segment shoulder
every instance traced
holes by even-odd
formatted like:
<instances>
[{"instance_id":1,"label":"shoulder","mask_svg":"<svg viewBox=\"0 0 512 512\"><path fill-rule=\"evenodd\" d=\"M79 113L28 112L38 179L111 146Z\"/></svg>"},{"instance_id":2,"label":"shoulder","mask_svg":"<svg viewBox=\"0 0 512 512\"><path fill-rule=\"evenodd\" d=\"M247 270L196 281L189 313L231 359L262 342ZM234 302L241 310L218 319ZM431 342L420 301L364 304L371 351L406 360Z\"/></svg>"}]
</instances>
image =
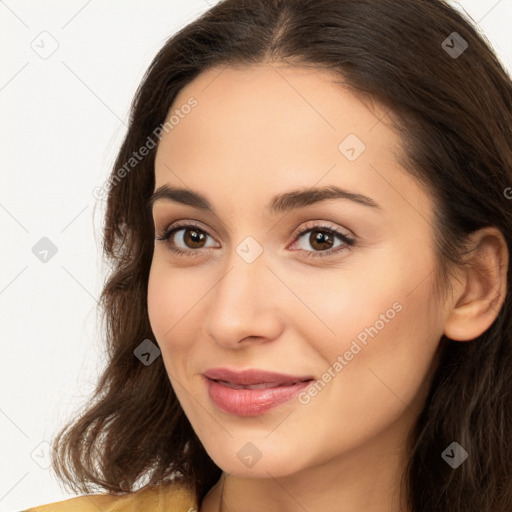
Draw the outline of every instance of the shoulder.
<instances>
[{"instance_id":1,"label":"shoulder","mask_svg":"<svg viewBox=\"0 0 512 512\"><path fill-rule=\"evenodd\" d=\"M101 494L79 496L55 503L43 505L27 509L23 512L136 512L142 511L161 512L197 512L197 503L194 492L191 488L179 483L174 482L164 485L144 488L138 491L123 495Z\"/></svg>"}]
</instances>

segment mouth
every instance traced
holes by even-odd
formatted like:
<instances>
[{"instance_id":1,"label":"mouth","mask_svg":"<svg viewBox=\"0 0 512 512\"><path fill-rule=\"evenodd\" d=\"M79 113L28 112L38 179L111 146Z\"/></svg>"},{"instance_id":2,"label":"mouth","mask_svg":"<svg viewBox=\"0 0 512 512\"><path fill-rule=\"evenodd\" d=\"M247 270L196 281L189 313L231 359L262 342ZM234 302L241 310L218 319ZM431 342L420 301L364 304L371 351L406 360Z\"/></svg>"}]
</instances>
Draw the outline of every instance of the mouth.
<instances>
[{"instance_id":1,"label":"mouth","mask_svg":"<svg viewBox=\"0 0 512 512\"><path fill-rule=\"evenodd\" d=\"M248 369L241 371L232 370L227 368L213 368L202 373L208 379L228 384L234 387L239 386L252 386L275 387L302 382L315 378L309 374L303 376L286 374L270 371L258 369Z\"/></svg>"},{"instance_id":2,"label":"mouth","mask_svg":"<svg viewBox=\"0 0 512 512\"><path fill-rule=\"evenodd\" d=\"M252 390L257 389L265 389L274 388L297 385L304 382L309 382L314 379L309 379L301 380L293 382L264 382L256 384L239 384L228 381L212 379L209 379L214 381L232 389L248 389Z\"/></svg>"},{"instance_id":3,"label":"mouth","mask_svg":"<svg viewBox=\"0 0 512 512\"><path fill-rule=\"evenodd\" d=\"M238 372L223 368L209 370L203 374L205 378L208 394L211 400L221 411L238 416L253 416L262 414L277 406L290 400L304 389L315 379L311 376L294 376L254 369Z\"/></svg>"}]
</instances>

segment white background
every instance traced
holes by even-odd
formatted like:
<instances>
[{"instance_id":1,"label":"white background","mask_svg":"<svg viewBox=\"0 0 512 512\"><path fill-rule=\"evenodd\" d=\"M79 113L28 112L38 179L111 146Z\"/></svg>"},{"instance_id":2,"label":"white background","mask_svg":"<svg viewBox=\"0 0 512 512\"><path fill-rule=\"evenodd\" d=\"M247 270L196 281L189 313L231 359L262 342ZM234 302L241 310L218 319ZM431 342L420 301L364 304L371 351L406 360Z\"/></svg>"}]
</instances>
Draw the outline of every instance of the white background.
<instances>
[{"instance_id":1,"label":"white background","mask_svg":"<svg viewBox=\"0 0 512 512\"><path fill-rule=\"evenodd\" d=\"M107 2L96 0L42 1L0 0L0 85L2 186L0 196L0 222L4 240L0 279L0 302L2 321L0 428L0 511L15 512L33 506L69 498L47 466L49 441L92 391L104 361L96 317L96 307L104 276L100 248L103 204L91 194L107 178L126 128L127 113L133 94L153 56L170 35L210 7L206 0L115 0ZM512 0L466 0L459 2L486 35L512 74ZM44 264L32 252L32 247L43 237L49 238L59 251ZM52 49L52 45L59 47L46 59L38 55Z\"/></svg>"}]
</instances>

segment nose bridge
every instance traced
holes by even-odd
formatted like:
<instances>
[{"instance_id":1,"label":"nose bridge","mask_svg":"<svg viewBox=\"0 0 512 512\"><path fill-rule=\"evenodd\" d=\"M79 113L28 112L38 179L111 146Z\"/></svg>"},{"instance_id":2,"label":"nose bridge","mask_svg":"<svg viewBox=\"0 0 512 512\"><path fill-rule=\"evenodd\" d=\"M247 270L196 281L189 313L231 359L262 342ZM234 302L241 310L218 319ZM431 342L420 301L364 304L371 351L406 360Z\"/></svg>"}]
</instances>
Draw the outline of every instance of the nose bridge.
<instances>
[{"instance_id":1,"label":"nose bridge","mask_svg":"<svg viewBox=\"0 0 512 512\"><path fill-rule=\"evenodd\" d=\"M274 277L267 266L268 260L262 248L254 239L248 240L244 239L239 245L234 247L226 262L225 270L211 291L211 297L205 327L208 335L212 337L219 343L237 343L248 336L270 338L277 336L280 323L275 293L269 293L273 287L271 281Z\"/></svg>"},{"instance_id":2,"label":"nose bridge","mask_svg":"<svg viewBox=\"0 0 512 512\"><path fill-rule=\"evenodd\" d=\"M268 260L267 254L264 250L262 241L258 242L253 236L247 235L237 244L232 246L226 260L226 271L223 278L219 283L219 288L218 292L220 297L229 301L230 297L236 301L242 300L247 302L247 306L258 309L262 309L264 305L259 303L260 300L259 295L260 287L265 287L268 282L268 275L270 272L267 266Z\"/></svg>"}]
</instances>

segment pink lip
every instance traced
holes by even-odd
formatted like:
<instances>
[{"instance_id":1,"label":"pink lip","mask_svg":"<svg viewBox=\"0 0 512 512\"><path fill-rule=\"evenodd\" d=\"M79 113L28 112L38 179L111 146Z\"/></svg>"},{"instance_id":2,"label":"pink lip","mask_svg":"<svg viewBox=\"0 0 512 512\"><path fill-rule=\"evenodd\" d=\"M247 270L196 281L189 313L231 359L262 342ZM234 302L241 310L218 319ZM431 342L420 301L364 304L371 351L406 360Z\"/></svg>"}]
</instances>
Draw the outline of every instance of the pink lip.
<instances>
[{"instance_id":1,"label":"pink lip","mask_svg":"<svg viewBox=\"0 0 512 512\"><path fill-rule=\"evenodd\" d=\"M238 372L223 368L214 368L203 373L205 378L210 398L219 408L225 412L241 416L252 416L261 414L291 399L311 383L313 376L294 376L254 369ZM254 389L245 388L252 385L264 385L265 387Z\"/></svg>"}]
</instances>

